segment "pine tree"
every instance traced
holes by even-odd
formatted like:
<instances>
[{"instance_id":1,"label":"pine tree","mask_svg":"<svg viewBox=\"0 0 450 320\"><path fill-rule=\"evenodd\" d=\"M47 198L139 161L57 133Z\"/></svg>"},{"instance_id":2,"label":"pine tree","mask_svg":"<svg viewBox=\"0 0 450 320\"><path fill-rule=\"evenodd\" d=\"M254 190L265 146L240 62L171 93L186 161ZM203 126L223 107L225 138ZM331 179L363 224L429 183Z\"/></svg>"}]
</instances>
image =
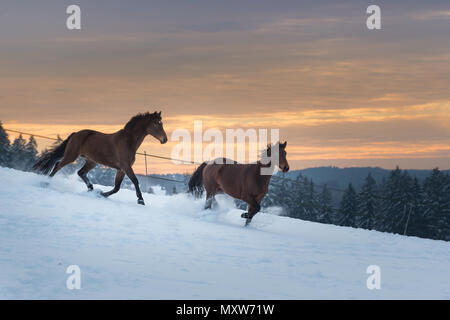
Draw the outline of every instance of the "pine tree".
<instances>
[{"instance_id":1,"label":"pine tree","mask_svg":"<svg viewBox=\"0 0 450 320\"><path fill-rule=\"evenodd\" d=\"M15 139L10 149L11 151L11 159L10 166L15 169L20 170L24 170L26 163L27 156L26 149L26 142L23 138L21 134L19 137Z\"/></svg>"},{"instance_id":2,"label":"pine tree","mask_svg":"<svg viewBox=\"0 0 450 320\"><path fill-rule=\"evenodd\" d=\"M10 164L10 155L11 157L10 150L10 144L8 136L2 125L1 120L0 123L0 166L8 167Z\"/></svg>"},{"instance_id":3,"label":"pine tree","mask_svg":"<svg viewBox=\"0 0 450 320\"><path fill-rule=\"evenodd\" d=\"M292 194L289 189L290 187L290 182L285 179L281 178L277 176L273 176L270 182L268 194L264 197L262 201L261 206L265 207L270 206L278 206L283 208L284 212L287 216L294 217L295 216L291 207L292 201Z\"/></svg>"},{"instance_id":4,"label":"pine tree","mask_svg":"<svg viewBox=\"0 0 450 320\"><path fill-rule=\"evenodd\" d=\"M30 135L28 142L25 146L25 158L23 168L24 166L24 170L29 171L37 160L37 143L34 137Z\"/></svg>"},{"instance_id":5,"label":"pine tree","mask_svg":"<svg viewBox=\"0 0 450 320\"><path fill-rule=\"evenodd\" d=\"M305 177L299 175L293 183L289 187L289 191L292 196L288 201L289 205L289 209L291 213L290 216L304 220L315 221L317 220L317 202L315 198L314 186L312 182Z\"/></svg>"},{"instance_id":6,"label":"pine tree","mask_svg":"<svg viewBox=\"0 0 450 320\"><path fill-rule=\"evenodd\" d=\"M376 212L378 205L378 193L377 189L376 182L373 178L369 172L369 175L367 176L359 194L357 213L357 226L361 228L372 230L375 225Z\"/></svg>"},{"instance_id":7,"label":"pine tree","mask_svg":"<svg viewBox=\"0 0 450 320\"><path fill-rule=\"evenodd\" d=\"M396 169L392 171L382 188L383 192L382 195L383 199L380 211L380 216L377 220L377 230L394 233L403 234L404 232L409 213L412 207L413 203L412 199L413 195L412 191L413 181L406 171L404 172L397 167Z\"/></svg>"},{"instance_id":8,"label":"pine tree","mask_svg":"<svg viewBox=\"0 0 450 320\"><path fill-rule=\"evenodd\" d=\"M435 239L450 240L450 180L449 176L443 173L437 168L432 171L430 176L426 178L423 185L424 197L423 203L424 205L424 217L431 233L429 236Z\"/></svg>"},{"instance_id":9,"label":"pine tree","mask_svg":"<svg viewBox=\"0 0 450 320\"><path fill-rule=\"evenodd\" d=\"M307 194L306 203L308 210L309 221L318 221L319 209L319 201L315 191L315 187L313 182L314 181L310 180L307 183L307 189L306 196Z\"/></svg>"},{"instance_id":10,"label":"pine tree","mask_svg":"<svg viewBox=\"0 0 450 320\"><path fill-rule=\"evenodd\" d=\"M411 192L411 196L412 196L410 209L409 210L405 228L404 235L423 237L429 237L430 232L429 232L423 210L423 196L422 189L416 176L412 182Z\"/></svg>"},{"instance_id":11,"label":"pine tree","mask_svg":"<svg viewBox=\"0 0 450 320\"><path fill-rule=\"evenodd\" d=\"M317 221L330 224L333 222L333 215L334 209L332 205L332 197L331 193L326 184L324 185L323 186L322 191L319 196L318 203L318 208L319 206Z\"/></svg>"},{"instance_id":12,"label":"pine tree","mask_svg":"<svg viewBox=\"0 0 450 320\"><path fill-rule=\"evenodd\" d=\"M355 220L358 206L358 202L357 195L351 183L350 183L343 196L338 213L338 224L344 226L349 226L356 227L356 222Z\"/></svg>"}]
</instances>

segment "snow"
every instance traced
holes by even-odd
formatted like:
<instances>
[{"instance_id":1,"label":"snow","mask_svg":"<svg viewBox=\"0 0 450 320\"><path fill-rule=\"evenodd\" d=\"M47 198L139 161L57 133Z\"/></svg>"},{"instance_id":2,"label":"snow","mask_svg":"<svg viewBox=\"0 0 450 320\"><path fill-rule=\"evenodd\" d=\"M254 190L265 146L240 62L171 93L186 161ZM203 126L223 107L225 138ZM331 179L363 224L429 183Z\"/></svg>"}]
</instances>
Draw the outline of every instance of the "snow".
<instances>
[{"instance_id":1,"label":"snow","mask_svg":"<svg viewBox=\"0 0 450 320\"><path fill-rule=\"evenodd\" d=\"M248 228L243 227L242 210L236 209L233 200L225 196L218 198L219 206L213 210L203 210L204 199L196 200L185 194L168 196L159 191L154 194L144 194L146 207L137 205L134 191L123 190L107 199L99 198L96 191L88 193L84 184L75 176L65 177L58 174L53 179L0 167L0 299L7 299L270 299L450 299L450 243L308 222L279 216L278 208L270 208L256 216ZM81 270L81 290L66 289L66 268L71 265L78 265ZM378 265L381 270L381 290L369 290L366 285L367 275L366 270L369 265ZM96 185L95 189L106 190L110 188Z\"/></svg>"}]
</instances>

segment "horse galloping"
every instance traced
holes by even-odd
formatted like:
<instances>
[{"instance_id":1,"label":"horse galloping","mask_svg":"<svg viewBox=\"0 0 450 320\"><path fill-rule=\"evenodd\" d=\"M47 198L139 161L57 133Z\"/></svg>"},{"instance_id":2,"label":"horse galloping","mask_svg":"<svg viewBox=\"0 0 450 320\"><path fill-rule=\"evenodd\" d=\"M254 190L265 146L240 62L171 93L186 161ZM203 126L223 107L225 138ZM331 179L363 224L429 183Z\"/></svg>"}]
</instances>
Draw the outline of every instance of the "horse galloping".
<instances>
[{"instance_id":1,"label":"horse galloping","mask_svg":"<svg viewBox=\"0 0 450 320\"><path fill-rule=\"evenodd\" d=\"M126 124L123 129L111 134L107 134L92 130L83 130L73 133L65 140L60 144L43 153L33 167L34 171L47 175L51 170L50 177L53 177L60 169L76 160L80 155L86 159L84 166L77 173L87 185L88 191L92 191L93 187L86 174L95 167L98 163L116 169L115 184L114 188L110 191L101 193L105 198L119 191L121 183L126 174L135 186L138 204L145 205L137 178L132 168L135 161L135 156L136 152L146 136L151 135L160 141L161 144L165 144L168 139L164 130L160 112L148 113L138 114L130 119Z\"/></svg>"},{"instance_id":2,"label":"horse galloping","mask_svg":"<svg viewBox=\"0 0 450 320\"><path fill-rule=\"evenodd\" d=\"M261 168L265 167L267 168L271 167L271 161L267 158L271 157L271 152L272 148L278 148L279 152L279 169L286 173L289 169L289 165L286 156L287 154L285 150L287 142L281 144L278 142L273 146L269 145L263 154L264 161L261 160L251 164L241 164L231 160L224 159L218 164L216 160L211 163L203 162L196 170L190 179L188 186L191 193L198 193L205 189L206 191L206 200L205 209L210 209L216 193L225 193L235 198L245 201L248 205L248 212L243 213L241 217L246 219L246 226L250 223L255 214L260 211L260 205L262 200L268 191L271 175L261 175Z\"/></svg>"}]
</instances>

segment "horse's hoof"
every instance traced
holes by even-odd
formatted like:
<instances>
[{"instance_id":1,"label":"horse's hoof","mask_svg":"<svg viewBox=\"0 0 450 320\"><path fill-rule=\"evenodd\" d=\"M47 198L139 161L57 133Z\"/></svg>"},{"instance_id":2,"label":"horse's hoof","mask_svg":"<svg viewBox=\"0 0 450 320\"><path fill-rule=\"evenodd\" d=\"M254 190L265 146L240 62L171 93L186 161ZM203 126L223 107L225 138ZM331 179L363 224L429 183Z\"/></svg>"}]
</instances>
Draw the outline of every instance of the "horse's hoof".
<instances>
[{"instance_id":1,"label":"horse's hoof","mask_svg":"<svg viewBox=\"0 0 450 320\"><path fill-rule=\"evenodd\" d=\"M251 218L247 218L245 224L245 226L248 226L252 220Z\"/></svg>"},{"instance_id":2,"label":"horse's hoof","mask_svg":"<svg viewBox=\"0 0 450 320\"><path fill-rule=\"evenodd\" d=\"M145 205L144 200L143 199L139 199L138 198L137 203L141 205Z\"/></svg>"},{"instance_id":3,"label":"horse's hoof","mask_svg":"<svg viewBox=\"0 0 450 320\"><path fill-rule=\"evenodd\" d=\"M88 192L90 191L94 191L92 190L94 189L92 185L88 186Z\"/></svg>"},{"instance_id":4,"label":"horse's hoof","mask_svg":"<svg viewBox=\"0 0 450 320\"><path fill-rule=\"evenodd\" d=\"M241 214L241 218L249 218L248 215L248 214L249 213L245 212Z\"/></svg>"}]
</instances>

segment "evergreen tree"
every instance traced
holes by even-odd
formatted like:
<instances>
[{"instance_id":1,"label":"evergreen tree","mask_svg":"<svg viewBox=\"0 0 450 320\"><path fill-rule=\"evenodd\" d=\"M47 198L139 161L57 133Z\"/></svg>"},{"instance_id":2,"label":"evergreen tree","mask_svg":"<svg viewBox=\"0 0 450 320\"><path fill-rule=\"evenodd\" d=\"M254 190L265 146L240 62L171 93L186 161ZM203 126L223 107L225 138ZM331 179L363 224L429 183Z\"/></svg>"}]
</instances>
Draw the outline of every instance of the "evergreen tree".
<instances>
[{"instance_id":1,"label":"evergreen tree","mask_svg":"<svg viewBox=\"0 0 450 320\"><path fill-rule=\"evenodd\" d=\"M26 163L27 156L26 149L26 142L20 134L19 137L15 139L10 149L11 153L11 158L10 166L15 169L20 170L24 170Z\"/></svg>"},{"instance_id":2,"label":"evergreen tree","mask_svg":"<svg viewBox=\"0 0 450 320\"><path fill-rule=\"evenodd\" d=\"M350 183L348 187L344 193L343 196L338 213L339 213L338 218L338 224L344 226L349 226L356 227L356 215L358 207L358 202L357 195L351 183Z\"/></svg>"},{"instance_id":3,"label":"evergreen tree","mask_svg":"<svg viewBox=\"0 0 450 320\"><path fill-rule=\"evenodd\" d=\"M444 174L437 168L432 171L430 176L426 178L423 185L424 197L423 203L424 205L424 216L430 232L429 236L435 239L450 240L450 179L448 175Z\"/></svg>"},{"instance_id":4,"label":"evergreen tree","mask_svg":"<svg viewBox=\"0 0 450 320\"><path fill-rule=\"evenodd\" d=\"M2 125L1 120L0 122L0 166L8 167L10 164L10 144L8 136Z\"/></svg>"},{"instance_id":5,"label":"evergreen tree","mask_svg":"<svg viewBox=\"0 0 450 320\"><path fill-rule=\"evenodd\" d=\"M377 229L381 231L403 234L406 226L407 219L413 204L412 197L413 199L413 181L406 171L404 172L397 167L396 169L392 171L382 188L383 192L382 194L383 200L381 205L380 216L377 220Z\"/></svg>"},{"instance_id":6,"label":"evergreen tree","mask_svg":"<svg viewBox=\"0 0 450 320\"><path fill-rule=\"evenodd\" d=\"M288 200L289 196L288 188L287 183L288 183L284 178L277 176L273 176L270 181L269 188L267 195L263 199L261 205L263 207L274 206L278 206L283 208L284 212L287 216L290 216L289 203L290 201Z\"/></svg>"},{"instance_id":7,"label":"evergreen tree","mask_svg":"<svg viewBox=\"0 0 450 320\"><path fill-rule=\"evenodd\" d=\"M333 215L334 209L332 205L332 195L326 184L324 186L323 184L322 192L320 193L318 201L319 201L318 205L319 209L318 214L317 221L324 223L328 223L328 224L332 223L334 219Z\"/></svg>"},{"instance_id":8,"label":"evergreen tree","mask_svg":"<svg viewBox=\"0 0 450 320\"><path fill-rule=\"evenodd\" d=\"M375 225L376 212L378 204L378 200L377 198L378 194L377 189L376 182L373 178L369 172L369 175L367 176L359 194L357 213L357 226L361 228L372 230Z\"/></svg>"},{"instance_id":9,"label":"evergreen tree","mask_svg":"<svg viewBox=\"0 0 450 320\"><path fill-rule=\"evenodd\" d=\"M23 166L25 170L29 171L37 160L37 143L34 137L30 135L28 142L25 146L25 151L24 149L25 155L25 161Z\"/></svg>"},{"instance_id":10,"label":"evergreen tree","mask_svg":"<svg viewBox=\"0 0 450 320\"><path fill-rule=\"evenodd\" d=\"M317 221L317 201L315 198L314 185L310 180L303 176L299 175L293 183L289 187L289 191L292 196L288 200L289 208L290 212L290 216L304 220Z\"/></svg>"},{"instance_id":11,"label":"evergreen tree","mask_svg":"<svg viewBox=\"0 0 450 320\"><path fill-rule=\"evenodd\" d=\"M308 214L309 219L307 220L314 221L318 221L319 211L319 201L315 191L315 187L313 181L309 179L306 186L307 190L306 195L306 203Z\"/></svg>"},{"instance_id":12,"label":"evergreen tree","mask_svg":"<svg viewBox=\"0 0 450 320\"><path fill-rule=\"evenodd\" d=\"M422 189L416 176L413 180L411 191L412 196L410 210L409 210L404 233L406 235L422 237L429 237L429 232L426 221L423 211L423 198Z\"/></svg>"}]
</instances>

